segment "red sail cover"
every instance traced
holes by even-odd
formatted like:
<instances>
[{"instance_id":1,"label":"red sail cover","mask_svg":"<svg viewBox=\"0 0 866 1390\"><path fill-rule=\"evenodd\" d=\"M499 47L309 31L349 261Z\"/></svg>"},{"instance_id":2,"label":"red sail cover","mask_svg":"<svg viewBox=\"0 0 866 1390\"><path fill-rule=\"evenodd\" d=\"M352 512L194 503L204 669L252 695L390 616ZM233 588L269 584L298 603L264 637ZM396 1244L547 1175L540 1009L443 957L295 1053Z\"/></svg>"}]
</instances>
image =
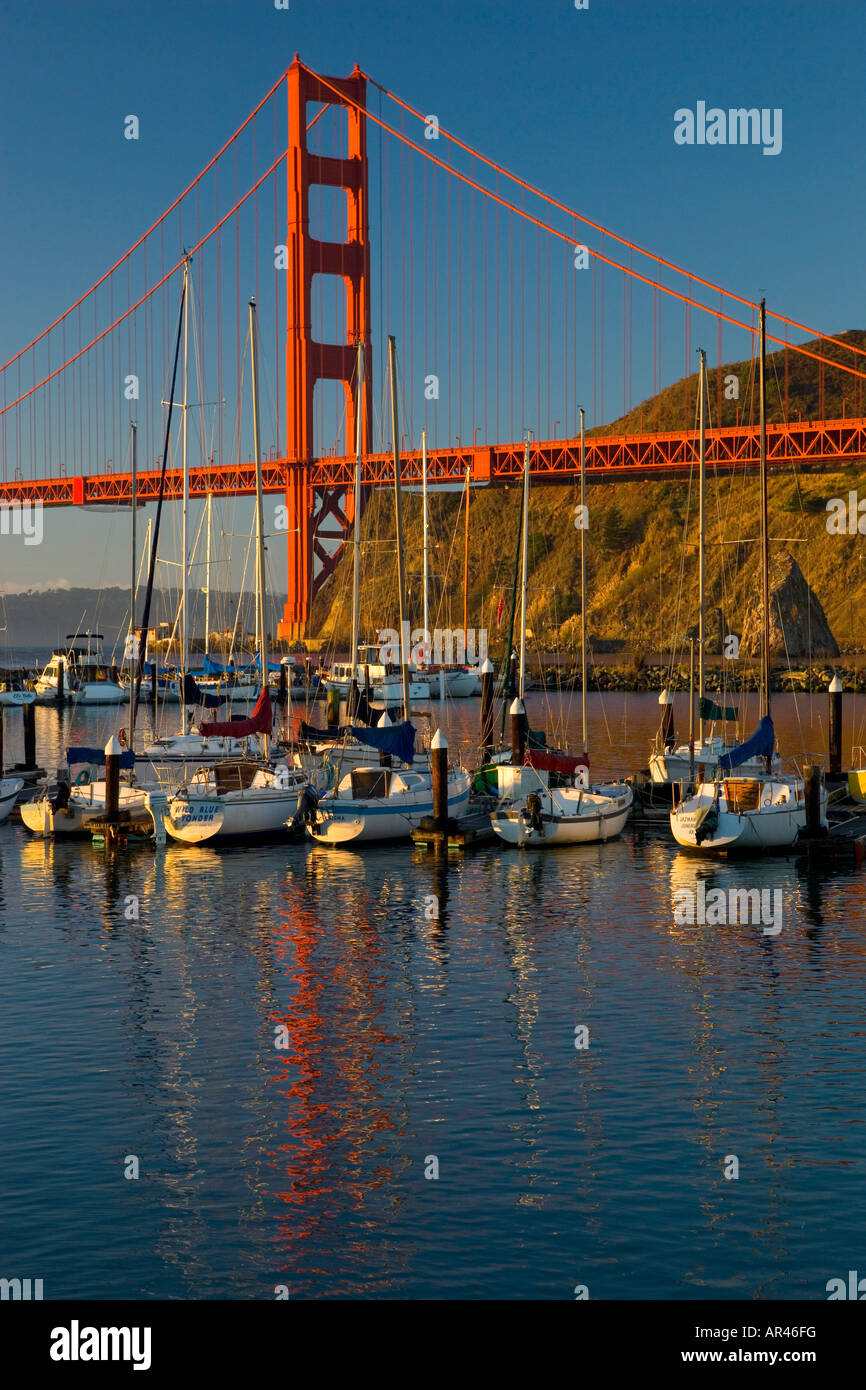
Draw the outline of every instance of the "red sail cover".
<instances>
[{"instance_id":1,"label":"red sail cover","mask_svg":"<svg viewBox=\"0 0 866 1390\"><path fill-rule=\"evenodd\" d=\"M533 749L525 753L525 764L533 767L538 770L557 773L564 775L573 775L579 766L589 768L589 759L585 754L571 755Z\"/></svg>"},{"instance_id":2,"label":"red sail cover","mask_svg":"<svg viewBox=\"0 0 866 1390\"><path fill-rule=\"evenodd\" d=\"M257 733L271 734L273 722L273 712L268 688L264 687L249 718L222 722L200 723L199 728L200 733L205 736L226 736L238 738Z\"/></svg>"}]
</instances>

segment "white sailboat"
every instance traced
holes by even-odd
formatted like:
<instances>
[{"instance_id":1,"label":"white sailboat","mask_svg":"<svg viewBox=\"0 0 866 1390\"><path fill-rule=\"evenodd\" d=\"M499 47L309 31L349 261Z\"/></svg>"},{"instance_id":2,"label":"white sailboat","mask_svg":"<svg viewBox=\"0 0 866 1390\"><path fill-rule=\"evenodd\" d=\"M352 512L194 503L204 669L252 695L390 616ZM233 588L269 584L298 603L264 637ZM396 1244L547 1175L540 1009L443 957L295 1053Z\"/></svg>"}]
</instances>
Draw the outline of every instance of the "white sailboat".
<instances>
[{"instance_id":1,"label":"white sailboat","mask_svg":"<svg viewBox=\"0 0 866 1390\"><path fill-rule=\"evenodd\" d=\"M581 593L583 766L573 768L569 776L556 769L575 762L567 756L530 751L525 766L500 763L496 768L499 805L491 814L492 829L505 842L522 848L604 841L622 833L633 803L633 790L626 782L588 787L586 695L586 593L584 533L581 529ZM527 435L524 459L522 549L521 627L519 670L519 696L515 706L522 714L525 688L529 510L529 443ZM585 508L585 482L584 413L581 409L581 506Z\"/></svg>"},{"instance_id":2,"label":"white sailboat","mask_svg":"<svg viewBox=\"0 0 866 1390\"><path fill-rule=\"evenodd\" d=\"M191 844L233 837L248 839L277 832L299 811L299 796L303 796L308 780L302 769L270 765L270 733L263 730L261 734L262 756L260 761L238 758L217 761L212 767L199 769L191 781L169 798L164 824L167 834L177 841ZM256 524L257 538L256 605L261 671L268 671L267 630L266 626L263 498L259 431L256 303L253 297L249 302L253 415L253 442L256 471ZM271 705L267 686L263 688L257 705L269 726ZM230 720L221 737L233 737Z\"/></svg>"},{"instance_id":3,"label":"white sailboat","mask_svg":"<svg viewBox=\"0 0 866 1390\"><path fill-rule=\"evenodd\" d=\"M391 732L401 761L407 764L406 771L368 764L351 768L333 789L320 798L316 815L307 826L308 835L319 842L336 845L348 842L407 838L425 816L433 815L432 772L414 768L414 730L407 717L411 707L410 670L405 644L407 625L404 621L405 599L398 420L396 386L396 346L394 338L389 336L389 355L393 436L398 605L399 609L401 702L405 721ZM456 766L448 771L448 816L457 819L466 814L472 781L468 771ZM356 525L351 666L357 669L359 594L359 539ZM369 730L370 747L385 747L384 730ZM364 743L364 731L358 726L352 726L356 742ZM360 477L360 432L356 464L356 488Z\"/></svg>"},{"instance_id":4,"label":"white sailboat","mask_svg":"<svg viewBox=\"0 0 866 1390\"><path fill-rule=\"evenodd\" d=\"M737 742L715 734L713 722L705 719L704 712L709 704L705 690L706 586L705 569L706 499L706 407L707 397L706 354L702 348L699 352L699 519L698 572L699 608L698 637L698 737L676 746L666 743L664 729L649 760L649 768L652 782L657 785L670 785L682 782L693 783L696 769L711 777L721 758L735 747ZM765 758L755 758L743 766L741 774L758 776L765 769ZM781 757L773 750L771 768L775 772L781 771ZM673 699L664 690L658 703L665 706ZM690 710L690 731L693 730L694 708L693 704ZM714 710L717 715L725 713L723 706ZM704 726L710 722L709 732Z\"/></svg>"},{"instance_id":5,"label":"white sailboat","mask_svg":"<svg viewBox=\"0 0 866 1390\"><path fill-rule=\"evenodd\" d=\"M18 795L24 786L23 780L14 778L0 778L0 824L4 823L15 805Z\"/></svg>"},{"instance_id":6,"label":"white sailboat","mask_svg":"<svg viewBox=\"0 0 866 1390\"><path fill-rule=\"evenodd\" d=\"M769 554L765 396L766 314L763 299L760 312L760 455L763 635L762 644L762 721L752 738L723 755L713 777L699 783L694 794L681 801L670 813L671 832L679 845L706 853L767 850L793 846L806 824L805 779L797 775L785 775L774 771L772 764L775 736L770 715L770 641ZM819 819L826 826L826 788L820 787ZM754 760L763 761L763 774L745 772L754 765Z\"/></svg>"},{"instance_id":7,"label":"white sailboat","mask_svg":"<svg viewBox=\"0 0 866 1390\"><path fill-rule=\"evenodd\" d=\"M427 773L369 765L353 769L343 777L336 789L319 800L317 815L307 828L311 838L323 844L340 845L350 842L406 839L425 817L434 815L431 775ZM471 787L471 776L464 768L452 768L448 774L448 816L457 820L466 814Z\"/></svg>"}]
</instances>

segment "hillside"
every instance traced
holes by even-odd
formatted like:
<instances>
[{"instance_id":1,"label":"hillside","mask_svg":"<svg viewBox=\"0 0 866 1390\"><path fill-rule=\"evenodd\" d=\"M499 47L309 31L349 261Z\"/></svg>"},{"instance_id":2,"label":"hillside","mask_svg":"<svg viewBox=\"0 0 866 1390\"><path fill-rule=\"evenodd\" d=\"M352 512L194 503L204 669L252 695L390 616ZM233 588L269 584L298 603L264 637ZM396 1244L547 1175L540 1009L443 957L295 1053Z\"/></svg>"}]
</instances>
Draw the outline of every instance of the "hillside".
<instances>
[{"instance_id":1,"label":"hillside","mask_svg":"<svg viewBox=\"0 0 866 1390\"><path fill-rule=\"evenodd\" d=\"M588 626L594 650L626 643L633 656L684 644L696 623L697 545L697 476L692 480L592 484L588 491ZM826 501L856 491L866 500L866 461L835 473L770 473L769 485L770 527L773 553L788 570L788 554L800 568L805 584L796 625L806 636L812 631L811 594L815 595L842 653L866 648L866 574L864 537L828 535ZM535 487L531 503L529 624L532 649L574 654L579 634L580 533L574 528L575 485ZM743 633L749 602L759 590L759 496L756 476L708 477L707 593L718 631ZM519 486L473 490L470 507L469 626L488 628L491 654L500 654L506 641L520 502ZM396 626L393 496L386 490L373 494L363 520L362 634L371 641L379 627ZM431 571L431 627L463 626L463 499L454 493L430 495ZM857 414L861 382L792 353L788 361L789 417L817 418L820 401L827 417L846 413ZM693 427L697 394L697 376L672 386L608 428L613 432ZM347 554L314 604L311 630L330 642L344 643L349 633L351 606L351 558ZM410 615L414 627L421 624L422 529L420 496L403 496ZM768 420L783 419L785 353L768 354ZM740 410L750 419L752 363L725 364L721 374L740 378ZM736 402L723 401L722 423L735 424ZM710 374L711 419L716 422L715 371ZM866 347L866 333L855 331L840 337ZM497 633L496 612L500 598L505 600L505 620ZM841 349L825 346L826 355L841 356Z\"/></svg>"}]
</instances>

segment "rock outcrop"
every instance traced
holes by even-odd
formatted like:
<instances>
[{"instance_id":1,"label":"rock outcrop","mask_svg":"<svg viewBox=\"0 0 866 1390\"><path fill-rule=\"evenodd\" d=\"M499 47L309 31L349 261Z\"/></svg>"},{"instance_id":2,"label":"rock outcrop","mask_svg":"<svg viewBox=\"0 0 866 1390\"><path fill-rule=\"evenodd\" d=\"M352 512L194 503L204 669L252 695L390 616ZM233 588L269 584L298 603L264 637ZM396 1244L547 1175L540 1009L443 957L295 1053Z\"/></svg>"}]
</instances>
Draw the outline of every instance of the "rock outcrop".
<instances>
[{"instance_id":1,"label":"rock outcrop","mask_svg":"<svg viewBox=\"0 0 866 1390\"><path fill-rule=\"evenodd\" d=\"M770 652L776 656L839 656L839 649L819 600L808 585L796 560L786 549L770 558ZM760 592L760 577L758 573L757 592L749 601L743 622L740 651L745 655L756 657L761 649L762 615Z\"/></svg>"}]
</instances>

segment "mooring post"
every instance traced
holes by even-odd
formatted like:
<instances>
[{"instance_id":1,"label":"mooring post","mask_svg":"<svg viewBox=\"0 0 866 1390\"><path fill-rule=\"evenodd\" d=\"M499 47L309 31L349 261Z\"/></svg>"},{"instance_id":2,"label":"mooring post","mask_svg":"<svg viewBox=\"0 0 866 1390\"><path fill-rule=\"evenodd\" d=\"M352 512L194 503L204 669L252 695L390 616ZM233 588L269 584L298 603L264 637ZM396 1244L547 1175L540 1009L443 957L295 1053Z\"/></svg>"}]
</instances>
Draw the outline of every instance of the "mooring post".
<instances>
[{"instance_id":1,"label":"mooring post","mask_svg":"<svg viewBox=\"0 0 866 1390\"><path fill-rule=\"evenodd\" d=\"M662 725L661 732L663 748L669 752L675 747L673 696L667 689L663 689L659 696L659 705L663 707Z\"/></svg>"},{"instance_id":2,"label":"mooring post","mask_svg":"<svg viewBox=\"0 0 866 1390\"><path fill-rule=\"evenodd\" d=\"M837 673L832 680L829 687L829 770L831 775L840 775L842 770L842 717L843 685Z\"/></svg>"},{"instance_id":3,"label":"mooring post","mask_svg":"<svg viewBox=\"0 0 866 1390\"><path fill-rule=\"evenodd\" d=\"M493 738L493 692L494 670L492 662L486 658L481 668L481 751L483 764L489 762L492 754Z\"/></svg>"},{"instance_id":4,"label":"mooring post","mask_svg":"<svg viewBox=\"0 0 866 1390\"><path fill-rule=\"evenodd\" d=\"M56 704L61 707L65 702L65 661L61 659L58 663L58 669L57 682L55 696Z\"/></svg>"},{"instance_id":5,"label":"mooring post","mask_svg":"<svg viewBox=\"0 0 866 1390\"><path fill-rule=\"evenodd\" d=\"M340 700L340 696L338 688L329 688L327 691L326 702L326 710L327 724L330 729L339 726Z\"/></svg>"},{"instance_id":6,"label":"mooring post","mask_svg":"<svg viewBox=\"0 0 866 1390\"><path fill-rule=\"evenodd\" d=\"M821 834L820 813L820 775L819 768L814 765L805 765L803 770L804 778L804 791L806 815L806 833L808 837L817 837Z\"/></svg>"},{"instance_id":7,"label":"mooring post","mask_svg":"<svg viewBox=\"0 0 866 1390\"><path fill-rule=\"evenodd\" d=\"M122 747L116 736L112 735L105 747L105 774L106 796L104 817L109 821L117 819L119 807L120 769L120 760L122 753Z\"/></svg>"},{"instance_id":8,"label":"mooring post","mask_svg":"<svg viewBox=\"0 0 866 1390\"><path fill-rule=\"evenodd\" d=\"M391 767L392 763L391 754L380 749L379 756L379 765L382 767ZM390 727L391 721L386 708L378 721L378 727L383 728Z\"/></svg>"},{"instance_id":9,"label":"mooring post","mask_svg":"<svg viewBox=\"0 0 866 1390\"><path fill-rule=\"evenodd\" d=\"M448 817L448 745L446 736L437 728L431 741L433 816L438 828L444 827Z\"/></svg>"},{"instance_id":10,"label":"mooring post","mask_svg":"<svg viewBox=\"0 0 866 1390\"><path fill-rule=\"evenodd\" d=\"M35 702L22 706L24 734L24 771L34 771L36 767Z\"/></svg>"},{"instance_id":11,"label":"mooring post","mask_svg":"<svg viewBox=\"0 0 866 1390\"><path fill-rule=\"evenodd\" d=\"M4 710L2 705L0 705L0 781L3 777L4 761Z\"/></svg>"},{"instance_id":12,"label":"mooring post","mask_svg":"<svg viewBox=\"0 0 866 1390\"><path fill-rule=\"evenodd\" d=\"M522 766L524 760L526 741L525 712L523 703L519 698L515 698L510 707L512 744L512 765L518 767Z\"/></svg>"},{"instance_id":13,"label":"mooring post","mask_svg":"<svg viewBox=\"0 0 866 1390\"><path fill-rule=\"evenodd\" d=\"M279 675L279 701L280 705L285 706L287 702L288 696L287 669L286 663L281 661Z\"/></svg>"}]
</instances>

